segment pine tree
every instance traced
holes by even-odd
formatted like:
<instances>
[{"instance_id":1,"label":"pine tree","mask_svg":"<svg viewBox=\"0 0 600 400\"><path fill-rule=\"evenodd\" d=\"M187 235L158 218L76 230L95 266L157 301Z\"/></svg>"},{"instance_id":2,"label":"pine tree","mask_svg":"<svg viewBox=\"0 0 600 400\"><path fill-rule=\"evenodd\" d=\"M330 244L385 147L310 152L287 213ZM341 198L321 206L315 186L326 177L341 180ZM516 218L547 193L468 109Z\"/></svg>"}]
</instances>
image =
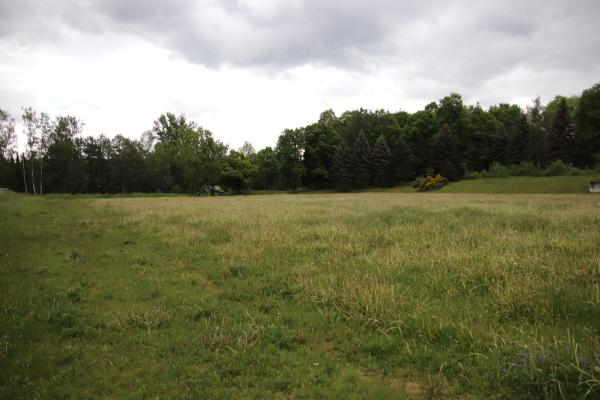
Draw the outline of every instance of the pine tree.
<instances>
[{"instance_id":1,"label":"pine tree","mask_svg":"<svg viewBox=\"0 0 600 400\"><path fill-rule=\"evenodd\" d=\"M398 138L392 154L392 161L393 179L397 181L407 181L414 178L412 164L412 154L403 136L399 136Z\"/></svg>"},{"instance_id":2,"label":"pine tree","mask_svg":"<svg viewBox=\"0 0 600 400\"><path fill-rule=\"evenodd\" d=\"M353 178L353 184L357 187L365 187L369 185L370 181L370 150L368 141L364 132L360 131L354 143L352 154Z\"/></svg>"},{"instance_id":3,"label":"pine tree","mask_svg":"<svg viewBox=\"0 0 600 400\"><path fill-rule=\"evenodd\" d=\"M571 118L568 106L564 98L562 98L560 102L556 115L549 130L548 145L548 154L550 161L560 160L566 163L570 163L573 161L573 157L575 141L575 128Z\"/></svg>"},{"instance_id":4,"label":"pine tree","mask_svg":"<svg viewBox=\"0 0 600 400\"><path fill-rule=\"evenodd\" d=\"M529 159L528 152L530 139L529 138L529 126L526 115L522 115L515 127L514 131L510 137L507 150L507 162L510 164L518 164Z\"/></svg>"},{"instance_id":5,"label":"pine tree","mask_svg":"<svg viewBox=\"0 0 600 400\"><path fill-rule=\"evenodd\" d=\"M502 164L506 164L507 160L507 151L509 139L506 129L502 123L498 129L496 135L494 153L494 161Z\"/></svg>"},{"instance_id":6,"label":"pine tree","mask_svg":"<svg viewBox=\"0 0 600 400\"><path fill-rule=\"evenodd\" d=\"M580 98L574 117L576 128L576 147L577 153L573 160L577 165L591 167L596 163L600 166L600 82L583 91Z\"/></svg>"},{"instance_id":7,"label":"pine tree","mask_svg":"<svg viewBox=\"0 0 600 400\"><path fill-rule=\"evenodd\" d=\"M332 174L334 185L340 190L346 191L351 189L353 177L352 174L352 152L346 141L343 138L336 148L332 162Z\"/></svg>"},{"instance_id":8,"label":"pine tree","mask_svg":"<svg viewBox=\"0 0 600 400\"><path fill-rule=\"evenodd\" d=\"M464 173L464 169L461 162L461 157L459 149L459 143L457 138L451 131L448 125L444 124L437 135L432 138L432 166L434 174L440 174L451 181L460 179Z\"/></svg>"},{"instance_id":9,"label":"pine tree","mask_svg":"<svg viewBox=\"0 0 600 400\"><path fill-rule=\"evenodd\" d=\"M388 185L392 183L391 164L391 152L383 135L380 135L376 141L371 154L371 176L374 185L380 187Z\"/></svg>"}]
</instances>

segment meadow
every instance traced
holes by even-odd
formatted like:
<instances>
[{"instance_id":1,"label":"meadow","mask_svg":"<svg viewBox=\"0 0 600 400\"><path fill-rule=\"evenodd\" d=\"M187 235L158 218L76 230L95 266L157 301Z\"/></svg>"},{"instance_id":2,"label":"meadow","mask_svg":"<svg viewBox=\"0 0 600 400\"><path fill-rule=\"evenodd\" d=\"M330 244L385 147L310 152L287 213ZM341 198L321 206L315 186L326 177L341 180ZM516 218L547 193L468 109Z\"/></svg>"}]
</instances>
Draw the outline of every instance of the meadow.
<instances>
[{"instance_id":1,"label":"meadow","mask_svg":"<svg viewBox=\"0 0 600 400\"><path fill-rule=\"evenodd\" d=\"M127 398L221 399L226 398L384 399L491 398L598 398L600 394L600 196L585 194L368 193L240 196L222 197L44 198L0 193L0 398Z\"/></svg>"}]
</instances>

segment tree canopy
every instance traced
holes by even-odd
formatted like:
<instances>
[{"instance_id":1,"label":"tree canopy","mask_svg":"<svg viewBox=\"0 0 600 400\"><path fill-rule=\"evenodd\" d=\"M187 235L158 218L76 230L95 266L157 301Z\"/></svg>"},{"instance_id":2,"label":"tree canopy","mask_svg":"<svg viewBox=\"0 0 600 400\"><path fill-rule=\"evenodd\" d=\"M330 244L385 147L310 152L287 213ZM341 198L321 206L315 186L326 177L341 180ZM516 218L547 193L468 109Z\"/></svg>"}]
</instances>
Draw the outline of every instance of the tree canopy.
<instances>
[{"instance_id":1,"label":"tree canopy","mask_svg":"<svg viewBox=\"0 0 600 400\"><path fill-rule=\"evenodd\" d=\"M75 116L65 115L53 117L29 107L23 109L22 118L25 141L19 151L16 141L15 120L9 113L0 109L0 186L33 193L113 193L136 192L216 193L218 188L235 192L257 189L297 190L302 187L317 189L334 188L341 190L392 185L428 174L439 173L451 180L461 179L466 171L481 171L495 164L507 165L528 162L543 167L559 160L567 164L588 168L600 163L600 84L596 84L578 96L557 96L545 106L537 97L524 111L519 105L503 103L485 109L478 105L465 105L460 94L452 93L416 112L359 109L347 111L338 116L330 109L323 111L316 122L303 127L283 130L275 146L257 150L247 141L237 150L230 149L207 129L181 115L167 113L160 115L138 140L118 134L111 139L105 136L83 136L84 123Z\"/></svg>"}]
</instances>

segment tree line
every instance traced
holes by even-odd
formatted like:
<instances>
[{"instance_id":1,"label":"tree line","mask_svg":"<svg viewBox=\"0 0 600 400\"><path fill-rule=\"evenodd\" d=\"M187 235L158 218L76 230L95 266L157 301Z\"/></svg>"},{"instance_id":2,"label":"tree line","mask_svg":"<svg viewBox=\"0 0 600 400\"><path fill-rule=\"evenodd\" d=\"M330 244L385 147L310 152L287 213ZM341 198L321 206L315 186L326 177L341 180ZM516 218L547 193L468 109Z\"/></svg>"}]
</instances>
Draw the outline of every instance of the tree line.
<instances>
[{"instance_id":1,"label":"tree line","mask_svg":"<svg viewBox=\"0 0 600 400\"><path fill-rule=\"evenodd\" d=\"M542 168L556 160L582 168L591 168L600 162L600 84L596 84L578 96L568 97L557 96L545 106L537 97L525 110L518 105L503 103L484 109L478 105L465 105L460 95L453 93L415 113L361 110L343 112L339 117L331 110L324 111L316 122L305 127L283 130L274 148L269 147L256 151L248 141L240 149L231 149L209 131L182 115L162 114L138 140L118 135L111 139L105 136L82 136L83 122L73 116L51 117L30 107L23 109L22 118L26 141L21 152L17 151L15 120L8 112L0 110L0 186L34 194L55 193L123 193L127 192L216 193L221 191L240 192L247 190L295 190L302 187L317 189L332 188L347 190L372 186L390 186L426 175L440 174L450 180L459 180L469 171L484 171L494 164L509 165L528 163Z\"/></svg>"}]
</instances>

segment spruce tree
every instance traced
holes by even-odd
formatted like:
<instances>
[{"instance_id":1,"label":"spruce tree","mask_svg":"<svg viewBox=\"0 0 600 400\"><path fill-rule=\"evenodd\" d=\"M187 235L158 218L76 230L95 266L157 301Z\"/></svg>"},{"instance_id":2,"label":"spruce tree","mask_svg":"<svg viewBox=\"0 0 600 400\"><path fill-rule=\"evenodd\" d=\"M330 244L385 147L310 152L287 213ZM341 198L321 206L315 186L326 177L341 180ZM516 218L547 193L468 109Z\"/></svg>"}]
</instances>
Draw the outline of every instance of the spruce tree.
<instances>
[{"instance_id":1,"label":"spruce tree","mask_svg":"<svg viewBox=\"0 0 600 400\"><path fill-rule=\"evenodd\" d=\"M372 148L371 163L371 172L372 180L374 185L380 187L388 185L391 183L391 152L383 135L380 135L376 141L374 147Z\"/></svg>"},{"instance_id":2,"label":"spruce tree","mask_svg":"<svg viewBox=\"0 0 600 400\"><path fill-rule=\"evenodd\" d=\"M564 98L562 98L559 104L558 109L549 131L548 144L548 156L551 161L560 160L566 163L570 163L573 161L573 157L575 141L575 128L571 118L568 106Z\"/></svg>"},{"instance_id":3,"label":"spruce tree","mask_svg":"<svg viewBox=\"0 0 600 400\"><path fill-rule=\"evenodd\" d=\"M434 174L440 174L448 179L452 181L460 179L464 173L464 169L462 165L458 139L451 131L448 124L444 124L439 131L432 139L432 166Z\"/></svg>"},{"instance_id":4,"label":"spruce tree","mask_svg":"<svg viewBox=\"0 0 600 400\"><path fill-rule=\"evenodd\" d=\"M392 154L392 169L393 179L397 181L407 181L414 178L413 171L413 158L410 149L402 135L398 137L393 153Z\"/></svg>"},{"instance_id":5,"label":"spruce tree","mask_svg":"<svg viewBox=\"0 0 600 400\"><path fill-rule=\"evenodd\" d=\"M364 132L360 131L354 143L352 154L353 178L353 185L360 188L368 186L370 182L370 150L368 141Z\"/></svg>"},{"instance_id":6,"label":"spruce tree","mask_svg":"<svg viewBox=\"0 0 600 400\"><path fill-rule=\"evenodd\" d=\"M506 129L502 123L498 129L496 133L494 153L494 161L502 164L506 164L507 160L507 151L509 140L508 135Z\"/></svg>"},{"instance_id":7,"label":"spruce tree","mask_svg":"<svg viewBox=\"0 0 600 400\"><path fill-rule=\"evenodd\" d=\"M334 184L337 189L344 191L351 190L353 178L352 171L352 152L346 141L343 138L336 148L332 162L332 176Z\"/></svg>"},{"instance_id":8,"label":"spruce tree","mask_svg":"<svg viewBox=\"0 0 600 400\"><path fill-rule=\"evenodd\" d=\"M530 139L529 138L529 125L526 116L522 115L519 119L511 136L510 135L507 151L507 162L510 164L518 164L529 159L528 152Z\"/></svg>"},{"instance_id":9,"label":"spruce tree","mask_svg":"<svg viewBox=\"0 0 600 400\"><path fill-rule=\"evenodd\" d=\"M576 139L577 153L573 160L577 165L590 167L593 166L595 161L600 166L600 82L582 92L574 118L576 126Z\"/></svg>"}]
</instances>

